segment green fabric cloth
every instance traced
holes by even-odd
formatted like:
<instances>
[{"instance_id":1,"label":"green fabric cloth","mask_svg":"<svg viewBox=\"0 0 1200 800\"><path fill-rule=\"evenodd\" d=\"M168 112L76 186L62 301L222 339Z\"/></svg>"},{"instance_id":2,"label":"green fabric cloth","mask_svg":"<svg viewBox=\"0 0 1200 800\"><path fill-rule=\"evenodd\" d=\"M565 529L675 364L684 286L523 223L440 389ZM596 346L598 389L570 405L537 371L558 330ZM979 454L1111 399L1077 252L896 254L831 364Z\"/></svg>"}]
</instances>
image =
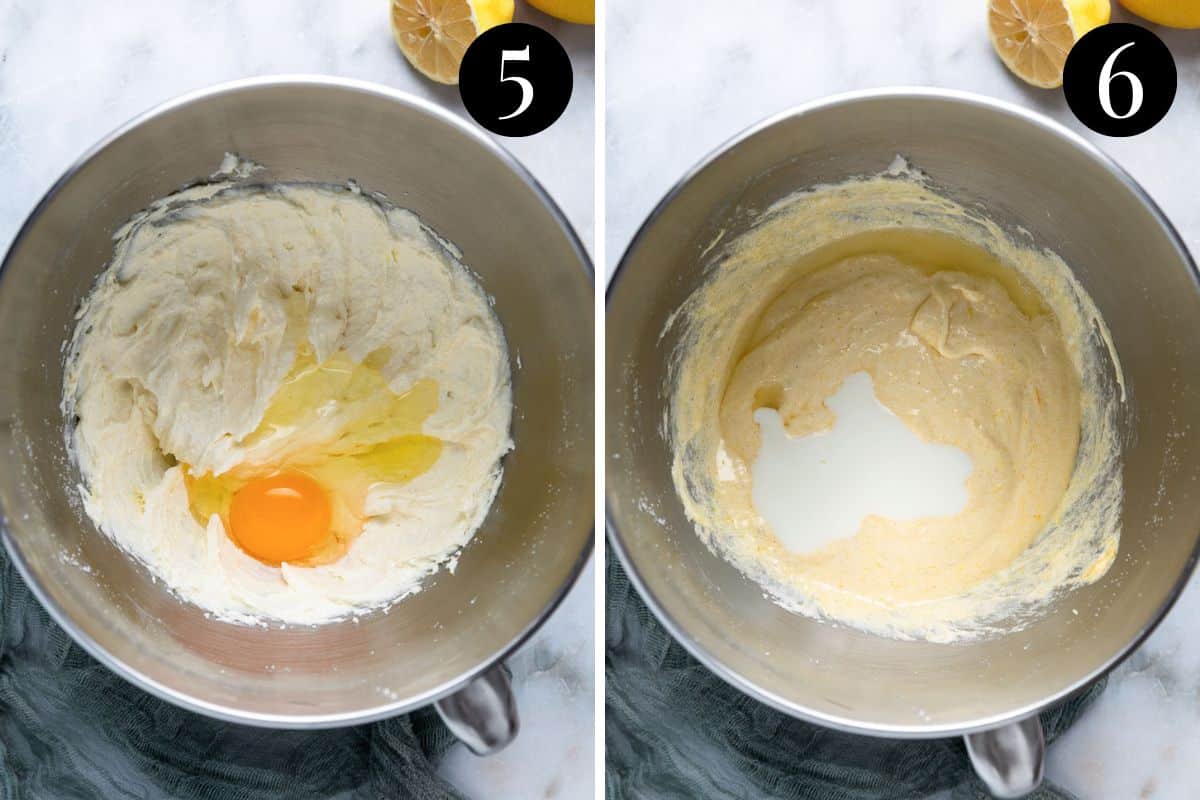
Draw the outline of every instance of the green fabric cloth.
<instances>
[{"instance_id":1,"label":"green fabric cloth","mask_svg":"<svg viewBox=\"0 0 1200 800\"><path fill-rule=\"evenodd\" d=\"M304 800L308 798L456 800L461 796L435 774L435 764L454 741L431 709L369 725L325 731L279 731L222 723L170 705L134 687L92 659L49 619L0 547L0 800L120 800L124 798L194 798L208 800Z\"/></svg>"},{"instance_id":2,"label":"green fabric cloth","mask_svg":"<svg viewBox=\"0 0 1200 800\"><path fill-rule=\"evenodd\" d=\"M961 738L917 741L890 740L845 734L809 724L773 710L729 686L696 661L667 633L642 602L618 563L610 556L606 577L606 785L609 800L662 800L708 798L835 800L911 800L933 796L964 800L988 798L983 786L973 775ZM1049 741L1065 731L1103 687L1097 684L1081 696L1041 715ZM1061 789L1046 784L1031 798L1053 800L1071 797Z\"/></svg>"}]
</instances>

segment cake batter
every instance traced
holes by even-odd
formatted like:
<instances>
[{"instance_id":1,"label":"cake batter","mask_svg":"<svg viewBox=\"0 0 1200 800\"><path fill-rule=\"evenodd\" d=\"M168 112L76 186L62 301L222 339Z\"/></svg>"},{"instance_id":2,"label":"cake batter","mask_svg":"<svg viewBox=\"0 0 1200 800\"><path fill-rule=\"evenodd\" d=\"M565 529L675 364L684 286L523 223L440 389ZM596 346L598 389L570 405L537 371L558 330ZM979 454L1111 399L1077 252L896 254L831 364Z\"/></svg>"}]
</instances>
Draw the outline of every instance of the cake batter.
<instances>
[{"instance_id":1,"label":"cake batter","mask_svg":"<svg viewBox=\"0 0 1200 800\"><path fill-rule=\"evenodd\" d=\"M417 590L423 577L454 559L482 521L499 486L501 457L510 447L511 389L505 338L486 296L452 251L411 213L349 187L296 184L249 185L216 182L167 197L133 219L117 237L114 257L81 309L67 364L63 402L70 446L82 472L86 512L119 546L143 562L175 593L226 620L316 623L385 605Z\"/></svg>"},{"instance_id":2,"label":"cake batter","mask_svg":"<svg viewBox=\"0 0 1200 800\"><path fill-rule=\"evenodd\" d=\"M1012 241L990 221L934 193L917 173L905 169L789 197L746 234L725 247L706 282L672 321L683 330L672 366L673 389L668 422L675 452L674 475L685 509L708 543L792 609L890 636L952 642L1017 625L1060 589L1101 576L1116 554L1121 487L1115 414L1121 376L1098 313L1064 264L1051 254ZM765 408L776 411L789 436L800 438L827 431L836 419L826 402L859 373L869 376L879 401L922 440L959 449L971 457L966 507L959 513L899 520L872 513L850 537L826 537L816 551L790 549L755 506L753 478Z\"/></svg>"}]
</instances>

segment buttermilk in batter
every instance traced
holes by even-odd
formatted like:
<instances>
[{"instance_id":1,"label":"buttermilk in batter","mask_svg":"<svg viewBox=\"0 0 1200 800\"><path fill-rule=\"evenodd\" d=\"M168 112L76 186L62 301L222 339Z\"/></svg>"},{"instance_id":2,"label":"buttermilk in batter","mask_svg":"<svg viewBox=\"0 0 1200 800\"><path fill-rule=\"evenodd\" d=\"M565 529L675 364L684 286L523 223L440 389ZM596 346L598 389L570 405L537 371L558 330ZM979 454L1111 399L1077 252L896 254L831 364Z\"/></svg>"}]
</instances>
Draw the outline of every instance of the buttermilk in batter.
<instances>
[{"instance_id":1,"label":"buttermilk in batter","mask_svg":"<svg viewBox=\"0 0 1200 800\"><path fill-rule=\"evenodd\" d=\"M1121 487L1115 416L1120 374L1099 314L1058 258L1011 239L988 220L940 196L908 169L796 195L780 204L749 232L724 248L707 280L674 319L683 332L672 366L673 389L668 421L675 452L674 477L685 508L707 542L790 608L893 637L953 641L1016 626L1062 588L1099 578L1116 555ZM816 549L792 547L755 503L755 470L765 425L779 419L789 437L800 439L828 432L837 420L826 401L864 380L882 405L922 440L969 455L965 505L956 513L904 519L869 513L849 535L816 537Z\"/></svg>"}]
</instances>

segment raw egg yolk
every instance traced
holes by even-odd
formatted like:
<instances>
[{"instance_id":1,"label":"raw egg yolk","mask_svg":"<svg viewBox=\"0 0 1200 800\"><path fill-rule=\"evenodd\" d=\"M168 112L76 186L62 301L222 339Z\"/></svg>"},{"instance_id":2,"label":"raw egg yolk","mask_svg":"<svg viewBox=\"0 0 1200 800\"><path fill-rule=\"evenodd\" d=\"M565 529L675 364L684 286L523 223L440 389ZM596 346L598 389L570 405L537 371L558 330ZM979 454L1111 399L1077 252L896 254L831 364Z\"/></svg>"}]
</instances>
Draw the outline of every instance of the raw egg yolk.
<instances>
[{"instance_id":1,"label":"raw egg yolk","mask_svg":"<svg viewBox=\"0 0 1200 800\"><path fill-rule=\"evenodd\" d=\"M301 472L286 471L271 476L251 480L233 494L229 510L229 524L231 537L249 555L263 562L276 564L304 559L324 544L330 535L332 512L330 498L321 485Z\"/></svg>"},{"instance_id":2,"label":"raw egg yolk","mask_svg":"<svg viewBox=\"0 0 1200 800\"><path fill-rule=\"evenodd\" d=\"M214 514L220 517L225 533L248 555L268 565L317 566L340 559L365 526L367 497L373 484L405 484L430 470L440 458L444 442L422 432L425 420L437 410L440 396L437 381L422 377L400 395L392 390L379 368L391 357L386 347L357 362L343 350L320 362L311 345L301 345L291 370L268 404L259 426L239 443L252 453L270 439L269 457L236 466L222 474L198 473L183 463L190 510L200 527L207 528Z\"/></svg>"}]
</instances>

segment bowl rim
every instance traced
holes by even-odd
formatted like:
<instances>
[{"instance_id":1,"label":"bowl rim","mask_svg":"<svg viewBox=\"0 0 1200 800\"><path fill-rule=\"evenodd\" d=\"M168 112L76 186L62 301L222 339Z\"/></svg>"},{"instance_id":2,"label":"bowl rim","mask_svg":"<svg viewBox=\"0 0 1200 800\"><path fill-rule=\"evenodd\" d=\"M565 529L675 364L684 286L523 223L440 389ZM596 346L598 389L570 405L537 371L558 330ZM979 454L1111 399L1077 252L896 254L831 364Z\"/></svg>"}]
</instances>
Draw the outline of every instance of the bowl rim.
<instances>
[{"instance_id":1,"label":"bowl rim","mask_svg":"<svg viewBox=\"0 0 1200 800\"><path fill-rule=\"evenodd\" d=\"M119 660L77 625L39 584L10 529L10 516L0 506L0 538L22 579L55 623L96 660L127 681L169 703L216 719L259 727L295 729L334 728L373 722L423 707L461 689L479 675L499 665L525 643L545 623L577 583L592 556L596 539L594 522L580 552L566 578L539 612L506 643L478 664L424 692L355 711L320 714L286 714L245 711L228 704L207 701L155 679ZM594 264L569 219L543 186L513 154L469 122L436 103L381 83L321 74L284 73L231 80L183 93L141 112L110 131L71 162L26 216L0 262L0 288L10 260L45 210L81 169L121 138L147 122L220 95L285 87L312 87L361 93L397 103L433 118L463 134L513 172L539 199L565 236L589 282L594 286Z\"/></svg>"},{"instance_id":2,"label":"bowl rim","mask_svg":"<svg viewBox=\"0 0 1200 800\"><path fill-rule=\"evenodd\" d=\"M849 733L908 739L922 739L964 735L1003 727L1032 716L1076 694L1114 669L1150 636L1170 611L1190 580L1200 555L1200 534L1179 575L1163 602L1141 630L1100 666L1076 678L1052 695L1007 711L974 719L962 724L871 724L843 715L814 710L760 686L722 663L714 654L696 641L666 610L645 581L626 549L609 500L612 491L605 485L605 534L632 585L663 626L694 658L728 684L751 697L793 717ZM998 114L1014 117L1070 144L1131 191L1153 217L1190 272L1194 286L1200 291L1200 272L1181 236L1156 202L1127 171L1110 156L1066 126L1038 112L999 99L967 91L919 86L891 86L833 94L777 112L741 130L707 153L674 183L634 233L607 282L605 297L606 312L613 300L615 289L634 254L656 222L692 181L738 145L771 127L822 110L880 100L940 101L976 107Z\"/></svg>"}]
</instances>

